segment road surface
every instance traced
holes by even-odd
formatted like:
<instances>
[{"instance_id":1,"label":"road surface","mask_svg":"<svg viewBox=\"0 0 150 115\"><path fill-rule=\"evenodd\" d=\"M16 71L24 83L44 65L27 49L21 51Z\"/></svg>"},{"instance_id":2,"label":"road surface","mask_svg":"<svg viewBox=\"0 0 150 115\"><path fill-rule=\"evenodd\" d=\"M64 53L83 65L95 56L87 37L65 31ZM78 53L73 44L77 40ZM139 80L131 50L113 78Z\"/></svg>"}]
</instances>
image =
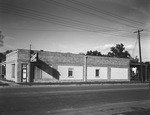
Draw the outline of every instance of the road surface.
<instances>
[{"instance_id":1,"label":"road surface","mask_svg":"<svg viewBox=\"0 0 150 115\"><path fill-rule=\"evenodd\" d=\"M113 114L116 115L124 112L137 110L138 109L149 109L150 107L150 91L147 84L144 85L140 84L136 84L132 85L126 84L128 85L95 85L73 86L55 86L43 87L45 86L39 87L25 87L11 88L9 87L5 88L0 88L0 115L109 115Z\"/></svg>"}]
</instances>

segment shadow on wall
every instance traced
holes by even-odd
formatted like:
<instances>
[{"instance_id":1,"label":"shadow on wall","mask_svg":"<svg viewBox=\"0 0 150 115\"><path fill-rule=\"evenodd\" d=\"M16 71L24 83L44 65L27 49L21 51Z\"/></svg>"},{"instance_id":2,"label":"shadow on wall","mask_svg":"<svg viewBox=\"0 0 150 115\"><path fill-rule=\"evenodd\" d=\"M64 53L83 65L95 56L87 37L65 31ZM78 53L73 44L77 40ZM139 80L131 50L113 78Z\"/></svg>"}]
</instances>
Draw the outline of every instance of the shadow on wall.
<instances>
[{"instance_id":1,"label":"shadow on wall","mask_svg":"<svg viewBox=\"0 0 150 115\"><path fill-rule=\"evenodd\" d=\"M53 77L55 77L53 78L59 80L60 73L55 69L53 68L52 67L41 60L38 60L38 62L32 64L32 70L34 70L34 66L36 66L40 69ZM34 71L32 71L32 75L34 76ZM34 79L33 77L31 81Z\"/></svg>"},{"instance_id":2,"label":"shadow on wall","mask_svg":"<svg viewBox=\"0 0 150 115\"><path fill-rule=\"evenodd\" d=\"M38 62L41 66L40 65L40 69L44 71L48 74L52 76L57 79L59 79L60 73L55 69L51 67L47 64L44 62L40 60L38 60Z\"/></svg>"}]
</instances>

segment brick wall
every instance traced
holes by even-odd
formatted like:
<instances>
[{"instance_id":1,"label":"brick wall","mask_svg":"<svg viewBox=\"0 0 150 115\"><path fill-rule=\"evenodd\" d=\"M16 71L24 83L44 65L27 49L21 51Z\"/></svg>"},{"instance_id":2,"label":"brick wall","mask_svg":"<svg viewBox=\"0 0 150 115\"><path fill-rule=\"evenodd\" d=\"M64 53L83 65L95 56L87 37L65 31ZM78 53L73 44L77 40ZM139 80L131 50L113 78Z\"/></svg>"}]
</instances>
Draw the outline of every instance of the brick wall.
<instances>
[{"instance_id":1,"label":"brick wall","mask_svg":"<svg viewBox=\"0 0 150 115\"><path fill-rule=\"evenodd\" d=\"M100 57L96 56L98 57L94 56L88 56L87 61L87 65L90 66L108 66L106 67L110 66L113 67L111 66L116 67L129 67L129 59L118 58L106 57Z\"/></svg>"},{"instance_id":2,"label":"brick wall","mask_svg":"<svg viewBox=\"0 0 150 115\"><path fill-rule=\"evenodd\" d=\"M57 71L58 70L58 66L64 65L65 66L80 66L84 67L84 60L85 56L83 55L67 53L52 52L44 51L34 51L34 53L38 53L39 57L39 59L38 63L33 63L33 65L44 64L48 67L48 66ZM117 58L105 57L91 56L87 56L87 67L107 67L108 69L108 74L107 72L108 79L109 81L111 72L111 67L124 68L128 68L129 70L129 59ZM17 51L18 53L18 57L17 61L18 63L17 70L18 68L17 74L18 78L18 82L21 82L21 65L24 63L29 63L29 50L22 49L18 49ZM29 71L29 66L28 69ZM29 73L28 74L29 76Z\"/></svg>"},{"instance_id":3,"label":"brick wall","mask_svg":"<svg viewBox=\"0 0 150 115\"><path fill-rule=\"evenodd\" d=\"M39 54L39 60L40 60L48 64L53 65L74 65L83 66L84 64L84 55L73 54L69 53L50 52L46 51L34 51L34 52ZM112 66L117 67L115 66L122 67L128 67L129 65L129 59L119 58L105 57L91 56L87 56L87 65L90 66ZM18 61L23 62L28 62L29 58L29 51L27 50L18 50L19 52L19 56Z\"/></svg>"}]
</instances>

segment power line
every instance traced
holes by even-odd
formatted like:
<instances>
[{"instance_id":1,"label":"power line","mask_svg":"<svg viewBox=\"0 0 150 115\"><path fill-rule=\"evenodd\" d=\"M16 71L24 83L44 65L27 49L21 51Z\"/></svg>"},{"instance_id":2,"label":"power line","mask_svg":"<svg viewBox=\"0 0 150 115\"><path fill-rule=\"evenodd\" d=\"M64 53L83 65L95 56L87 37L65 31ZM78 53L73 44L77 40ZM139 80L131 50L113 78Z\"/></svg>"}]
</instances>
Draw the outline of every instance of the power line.
<instances>
[{"instance_id":1,"label":"power line","mask_svg":"<svg viewBox=\"0 0 150 115\"><path fill-rule=\"evenodd\" d=\"M59 19L63 19L63 24L64 22L68 24L66 25L70 24L74 24L77 25L77 24L81 26L83 26L87 28L88 25L89 27L88 28L102 29L115 30L119 31L123 31L125 30L121 30L109 27L101 26L97 25L84 22L83 22L76 20L71 19L58 16L42 12L37 11L30 9L20 7L4 3L6 4L3 5L9 6L10 9L10 7L14 9L12 10L16 9L17 11L21 11L25 13L26 12L31 13L29 14L33 13L31 14L40 16L41 15L42 16L46 16L50 18L55 20L56 21L62 21ZM67 22L70 21L72 22ZM40 12L40 15L39 14Z\"/></svg>"},{"instance_id":2,"label":"power line","mask_svg":"<svg viewBox=\"0 0 150 115\"><path fill-rule=\"evenodd\" d=\"M55 24L67 27L69 27L82 30L87 31L92 31L90 32L94 31L86 28L83 28L78 26L78 28L76 25L76 27L72 25L68 25L68 23L63 23L59 22L56 20L49 19L47 18L42 17L44 16L39 16L30 14L23 12L19 12L16 10L17 11L13 11L13 14L20 16L21 16L32 19L44 22ZM5 12L4 10L3 13L6 12L10 14L12 14L12 11L10 12L8 11L10 10L5 8Z\"/></svg>"},{"instance_id":3,"label":"power line","mask_svg":"<svg viewBox=\"0 0 150 115\"><path fill-rule=\"evenodd\" d=\"M15 9L17 8L14 9L8 9L4 7L2 8L6 10L2 11L4 12L8 11L8 12L8 13L13 13L12 12L16 14L17 15L25 17L27 17L38 20L51 23L63 26L70 27L77 29L82 29L84 28L79 27L75 27L71 25L67 25L69 24L64 22L62 23L58 22L58 20L47 17L44 17L44 16L40 14L40 16L38 13L38 15L31 12L23 11L21 10L23 9ZM86 30L85 28L83 29L87 31L87 29ZM11 12L9 12L9 10L11 10Z\"/></svg>"},{"instance_id":4,"label":"power line","mask_svg":"<svg viewBox=\"0 0 150 115\"><path fill-rule=\"evenodd\" d=\"M136 28L139 28L130 24L125 24L116 20L111 19L109 18L110 19L107 18L93 13L85 11L86 10L82 10L79 8L73 7L63 3L61 3L57 1L51 0L52 1L43 0L41 1L46 2L50 4L52 2L56 4L57 5L59 5L68 9L70 9L82 14L85 14L89 16L93 16L98 18L101 19L112 21L116 23L117 23L130 27L138 29Z\"/></svg>"},{"instance_id":5,"label":"power line","mask_svg":"<svg viewBox=\"0 0 150 115\"><path fill-rule=\"evenodd\" d=\"M102 9L97 8L90 5L84 3L80 1L72 0L65 0L74 4L80 5L81 6L92 10L103 14L106 15L113 17L117 19L119 19L133 24L137 24L143 26L143 25L149 27L150 27L150 25L147 24L145 25L146 24L135 20L129 19L125 17L123 17L119 15L111 13Z\"/></svg>"},{"instance_id":6,"label":"power line","mask_svg":"<svg viewBox=\"0 0 150 115\"><path fill-rule=\"evenodd\" d=\"M19 15L19 16L25 16L26 17L26 16L33 19L38 19L38 20L46 21L46 22L49 22L49 20L47 18L44 18L44 20L43 20L43 18L42 18L34 14L34 15L31 14L31 15L30 14L27 15L28 12L27 13L24 11L24 12L21 12L22 10L21 11L18 11L18 9L11 9L11 13L12 11L15 11L15 14ZM107 31L105 31L103 30L103 31L100 31L100 30L95 30L95 31L92 30L88 30L88 31L90 31L90 32L100 32L104 34L112 35L113 34L107 33ZM9 11L10 9L5 9L5 12L7 10ZM84 31L85 31L85 28ZM114 35L117 36L117 35ZM36 16L37 16L37 17ZM66 25L65 26L66 26ZM69 26L70 27L70 26ZM81 29L81 28L80 29ZM83 29L82 29L83 30ZM87 31L87 30L86 30ZM108 32L109 32L109 31ZM120 35L119 36L120 36Z\"/></svg>"},{"instance_id":7,"label":"power line","mask_svg":"<svg viewBox=\"0 0 150 115\"><path fill-rule=\"evenodd\" d=\"M36 32L40 31L44 32L48 31L57 32L88 32L86 31L81 31L67 30L40 30L42 29L38 30L40 29L36 30L38 29L24 28L14 28L2 27L4 28L13 30L22 31L38 31ZM120 37L126 38L130 36L128 36L123 35L108 33L110 32L102 32L99 34L110 35ZM92 31L95 33L100 33L98 32L94 31L96 32Z\"/></svg>"},{"instance_id":8,"label":"power line","mask_svg":"<svg viewBox=\"0 0 150 115\"><path fill-rule=\"evenodd\" d=\"M133 56L137 45L138 39L137 39L134 45L133 51L132 52L132 56Z\"/></svg>"},{"instance_id":9,"label":"power line","mask_svg":"<svg viewBox=\"0 0 150 115\"><path fill-rule=\"evenodd\" d=\"M143 41L147 41L144 43L149 43L150 41L149 39L140 39Z\"/></svg>"},{"instance_id":10,"label":"power line","mask_svg":"<svg viewBox=\"0 0 150 115\"><path fill-rule=\"evenodd\" d=\"M6 12L8 11L8 13L10 13L9 11L11 10L11 14L12 12L12 11L17 15L26 17L42 21L50 23L59 24L63 26L70 27L77 29L84 30L82 31L95 32L99 32L97 33L102 32L100 33L111 35L123 37L129 37L126 35L121 35L109 33L107 32L114 31L126 31L124 30L114 30L114 28L107 28L111 30L106 30L104 29L108 27L102 28L100 28L104 30L94 30L91 28L85 28L84 26L84 28L80 26L74 27L74 25L68 25L68 22L64 22L62 23L57 20L53 21L55 20L51 20L50 21L49 16L45 16L45 14L48 15L47 13L40 12L30 9L23 8L15 6L13 6L9 4L5 4L3 5L10 6L8 7L12 9L8 9L7 7L3 7L1 6L0 8ZM48 31L46 30L33 30L34 31ZM24 30L29 30L33 31L31 30L33 29L21 29ZM79 24L81 25L82 22L78 21L75 22L80 22ZM52 19L57 19L54 17L52 17ZM43 13L42 15L38 13ZM55 31L55 30L49 30L51 31ZM90 24L88 23L83 23L86 24ZM76 20L71 20L74 21ZM57 31L59 30L56 30L56 32ZM60 31L62 31L61 29Z\"/></svg>"}]
</instances>

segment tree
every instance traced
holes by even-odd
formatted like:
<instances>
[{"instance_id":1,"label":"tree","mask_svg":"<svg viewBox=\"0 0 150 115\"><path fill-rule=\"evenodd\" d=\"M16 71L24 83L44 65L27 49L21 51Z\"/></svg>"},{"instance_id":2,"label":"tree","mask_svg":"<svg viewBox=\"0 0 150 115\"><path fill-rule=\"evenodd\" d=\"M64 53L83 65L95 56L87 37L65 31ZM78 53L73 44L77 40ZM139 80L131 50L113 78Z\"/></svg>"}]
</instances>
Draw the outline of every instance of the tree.
<instances>
[{"instance_id":1,"label":"tree","mask_svg":"<svg viewBox=\"0 0 150 115\"><path fill-rule=\"evenodd\" d=\"M87 51L86 55L93 55L93 53L90 49L90 51Z\"/></svg>"},{"instance_id":2,"label":"tree","mask_svg":"<svg viewBox=\"0 0 150 115\"><path fill-rule=\"evenodd\" d=\"M4 36L4 34L3 36L1 30L0 33L0 47L2 47L4 42L3 43Z\"/></svg>"},{"instance_id":3,"label":"tree","mask_svg":"<svg viewBox=\"0 0 150 115\"><path fill-rule=\"evenodd\" d=\"M111 51L109 52L108 52L107 56L112 57L125 58L130 58L130 55L128 51L124 49L126 48L124 46L121 42L121 44L116 44L116 46L115 47L111 47Z\"/></svg>"},{"instance_id":4,"label":"tree","mask_svg":"<svg viewBox=\"0 0 150 115\"><path fill-rule=\"evenodd\" d=\"M10 53L14 50L8 50L4 53L6 54Z\"/></svg>"},{"instance_id":5,"label":"tree","mask_svg":"<svg viewBox=\"0 0 150 115\"><path fill-rule=\"evenodd\" d=\"M85 55L85 53L81 52L82 53L78 53L81 55Z\"/></svg>"},{"instance_id":6,"label":"tree","mask_svg":"<svg viewBox=\"0 0 150 115\"><path fill-rule=\"evenodd\" d=\"M6 57L4 53L0 53L0 63L5 60Z\"/></svg>"},{"instance_id":7,"label":"tree","mask_svg":"<svg viewBox=\"0 0 150 115\"><path fill-rule=\"evenodd\" d=\"M131 57L130 61L131 59L131 63L138 63L139 61L139 59L137 57L137 56L134 58Z\"/></svg>"},{"instance_id":8,"label":"tree","mask_svg":"<svg viewBox=\"0 0 150 115\"><path fill-rule=\"evenodd\" d=\"M11 50L7 50L6 52L0 53L0 63L6 60L6 55L11 52L13 51Z\"/></svg>"},{"instance_id":9,"label":"tree","mask_svg":"<svg viewBox=\"0 0 150 115\"><path fill-rule=\"evenodd\" d=\"M91 51L87 51L86 55L98 56L102 56L101 52L96 51L98 50L93 51L89 50Z\"/></svg>"}]
</instances>

